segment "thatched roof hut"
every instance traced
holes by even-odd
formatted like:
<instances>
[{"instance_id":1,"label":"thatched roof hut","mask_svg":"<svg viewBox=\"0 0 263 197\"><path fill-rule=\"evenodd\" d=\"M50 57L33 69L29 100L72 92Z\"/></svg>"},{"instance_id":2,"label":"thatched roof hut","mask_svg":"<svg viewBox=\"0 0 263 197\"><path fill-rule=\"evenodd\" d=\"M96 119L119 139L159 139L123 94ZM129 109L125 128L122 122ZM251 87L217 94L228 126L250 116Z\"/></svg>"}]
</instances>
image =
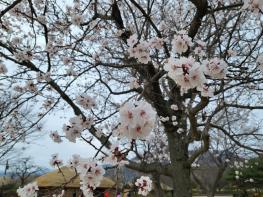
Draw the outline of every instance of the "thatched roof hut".
<instances>
[{"instance_id":1,"label":"thatched roof hut","mask_svg":"<svg viewBox=\"0 0 263 197\"><path fill-rule=\"evenodd\" d=\"M39 190L39 196L50 196L51 194L58 193L63 189L65 190L65 197L81 196L79 195L81 194L80 187L80 181L79 177L76 172L68 167L65 166L60 168L60 170L56 170L43 175L37 178L36 180L38 184ZM107 190L107 191L114 192L115 182L108 177L104 177L101 182L100 186L96 189L96 192L100 192L102 193Z\"/></svg>"}]
</instances>

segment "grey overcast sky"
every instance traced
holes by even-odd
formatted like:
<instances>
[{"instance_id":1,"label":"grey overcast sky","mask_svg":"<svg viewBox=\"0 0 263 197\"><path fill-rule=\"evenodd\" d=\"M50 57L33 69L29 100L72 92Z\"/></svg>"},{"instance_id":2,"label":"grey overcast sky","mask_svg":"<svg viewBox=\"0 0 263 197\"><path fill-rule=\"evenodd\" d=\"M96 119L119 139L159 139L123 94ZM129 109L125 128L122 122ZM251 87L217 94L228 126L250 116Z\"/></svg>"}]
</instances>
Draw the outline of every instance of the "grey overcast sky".
<instances>
[{"instance_id":1,"label":"grey overcast sky","mask_svg":"<svg viewBox=\"0 0 263 197\"><path fill-rule=\"evenodd\" d=\"M53 142L49 136L50 132L56 130L62 135L64 134L62 130L63 124L69 120L62 119L57 116L49 116L45 123L44 123L42 132L45 134L39 135L39 139L34 139L30 144L26 145L26 149L23 153L23 157L31 156L35 164L49 168L53 168L49 164L50 159L52 154L57 153L59 154L59 158L63 159L64 164L66 164L73 154L78 154L85 158L92 157L96 151L90 146L86 143L82 141L78 141L75 143L69 142L67 139L63 138L63 142L58 144L58 143ZM24 144L21 145L24 146Z\"/></svg>"}]
</instances>

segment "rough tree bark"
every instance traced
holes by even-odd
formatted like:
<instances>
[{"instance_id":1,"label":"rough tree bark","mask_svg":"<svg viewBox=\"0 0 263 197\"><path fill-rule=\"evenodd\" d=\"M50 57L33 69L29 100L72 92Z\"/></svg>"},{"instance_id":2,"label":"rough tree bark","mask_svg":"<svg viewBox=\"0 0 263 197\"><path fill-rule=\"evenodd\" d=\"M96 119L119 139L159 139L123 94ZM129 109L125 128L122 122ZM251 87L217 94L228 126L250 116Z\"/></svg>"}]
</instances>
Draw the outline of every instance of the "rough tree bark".
<instances>
[{"instance_id":1,"label":"rough tree bark","mask_svg":"<svg viewBox=\"0 0 263 197\"><path fill-rule=\"evenodd\" d=\"M190 165L188 161L188 144L182 139L180 139L172 133L168 133L168 143L170 154L172 171L173 185L174 192L173 195L175 197L191 197L192 195L192 191L190 175Z\"/></svg>"}]
</instances>

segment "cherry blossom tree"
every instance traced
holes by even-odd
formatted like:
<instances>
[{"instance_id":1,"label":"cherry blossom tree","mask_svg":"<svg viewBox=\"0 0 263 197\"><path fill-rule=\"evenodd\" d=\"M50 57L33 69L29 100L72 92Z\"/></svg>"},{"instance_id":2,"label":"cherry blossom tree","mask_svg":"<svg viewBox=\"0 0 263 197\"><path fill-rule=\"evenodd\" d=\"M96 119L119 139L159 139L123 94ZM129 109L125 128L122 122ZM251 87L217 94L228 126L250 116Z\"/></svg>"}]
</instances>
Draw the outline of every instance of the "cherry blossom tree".
<instances>
[{"instance_id":1,"label":"cherry blossom tree","mask_svg":"<svg viewBox=\"0 0 263 197\"><path fill-rule=\"evenodd\" d=\"M237 125L233 126L231 114L239 109L245 110L243 120L253 118L253 111L262 110L262 70L263 65L262 46L262 18L263 4L261 0L210 0L184 0L180 1L164 0L92 0L86 1L16 0L12 2L2 1L0 7L1 34L0 45L0 80L4 89L11 89L18 106L34 105L39 114L35 124L52 113L64 112L73 115L61 125L61 131L47 131L55 142L63 144L64 139L76 144L81 139L97 151L92 160L75 156L72 163L81 177L81 188L85 196L92 196L93 191L99 183L104 172L99 163L110 163L115 166L126 165L130 168L146 173L156 173L172 177L175 197L192 197L190 174L192 163L208 150L214 141L215 132L219 132L227 137L227 143L234 143L241 148L259 155L263 152L259 142L262 140L262 131L258 129L241 129ZM157 127L161 136L160 141L167 145L166 163L154 156L147 160L149 138ZM149 190L150 181L146 178L137 183L142 194L146 194ZM217 119L218 115L223 117L227 124L221 124Z\"/></svg>"}]
</instances>

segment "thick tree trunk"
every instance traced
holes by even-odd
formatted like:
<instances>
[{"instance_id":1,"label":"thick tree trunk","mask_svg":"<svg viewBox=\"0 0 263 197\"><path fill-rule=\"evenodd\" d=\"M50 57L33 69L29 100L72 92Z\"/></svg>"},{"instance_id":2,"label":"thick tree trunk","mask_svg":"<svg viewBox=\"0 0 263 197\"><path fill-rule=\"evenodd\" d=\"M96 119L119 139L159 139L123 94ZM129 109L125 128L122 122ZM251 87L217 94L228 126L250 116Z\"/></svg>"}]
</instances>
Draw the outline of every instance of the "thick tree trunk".
<instances>
[{"instance_id":1,"label":"thick tree trunk","mask_svg":"<svg viewBox=\"0 0 263 197\"><path fill-rule=\"evenodd\" d=\"M190 168L186 167L184 161L177 162L177 165L173 167L174 172L173 177L173 182L174 196L172 197L191 197L192 195L192 189L190 175Z\"/></svg>"},{"instance_id":2,"label":"thick tree trunk","mask_svg":"<svg viewBox=\"0 0 263 197\"><path fill-rule=\"evenodd\" d=\"M185 143L183 139L179 139L172 134L174 133L170 133L168 137L168 140L170 155L172 167L173 187L174 192L173 193L173 197L192 197L192 190L190 174L190 165L188 162L188 147L187 143Z\"/></svg>"}]
</instances>

